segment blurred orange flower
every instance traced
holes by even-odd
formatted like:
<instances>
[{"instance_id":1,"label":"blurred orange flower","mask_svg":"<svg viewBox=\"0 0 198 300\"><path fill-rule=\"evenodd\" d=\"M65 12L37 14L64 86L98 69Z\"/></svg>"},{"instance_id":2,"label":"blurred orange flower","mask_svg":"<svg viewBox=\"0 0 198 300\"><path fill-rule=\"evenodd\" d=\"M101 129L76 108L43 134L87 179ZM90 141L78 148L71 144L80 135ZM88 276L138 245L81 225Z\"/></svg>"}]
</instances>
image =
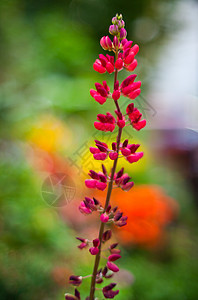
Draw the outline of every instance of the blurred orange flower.
<instances>
[{"instance_id":1,"label":"blurred orange flower","mask_svg":"<svg viewBox=\"0 0 198 300\"><path fill-rule=\"evenodd\" d=\"M177 216L178 210L178 205L175 200L166 195L162 188L152 185L142 185L135 187L127 193L119 190L114 190L112 200L113 198L113 203L118 205L121 210L128 216L128 220L127 225L117 230L117 234L118 234L121 241L126 244L131 243L147 246L154 246L158 244L163 236L165 227L168 224Z\"/></svg>"}]
</instances>

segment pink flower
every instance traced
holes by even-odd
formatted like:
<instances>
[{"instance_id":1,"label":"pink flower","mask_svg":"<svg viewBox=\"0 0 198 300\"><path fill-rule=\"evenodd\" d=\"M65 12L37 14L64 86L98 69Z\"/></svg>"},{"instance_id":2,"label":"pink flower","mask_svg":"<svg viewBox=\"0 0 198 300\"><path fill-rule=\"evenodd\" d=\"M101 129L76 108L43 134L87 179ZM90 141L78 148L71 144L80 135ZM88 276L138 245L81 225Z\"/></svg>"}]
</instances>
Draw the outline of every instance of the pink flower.
<instances>
[{"instance_id":1,"label":"pink flower","mask_svg":"<svg viewBox=\"0 0 198 300\"><path fill-rule=\"evenodd\" d=\"M108 261L115 261L121 258L121 255L117 254L112 254L108 257Z\"/></svg>"},{"instance_id":2,"label":"pink flower","mask_svg":"<svg viewBox=\"0 0 198 300\"><path fill-rule=\"evenodd\" d=\"M99 141L95 140L96 146L98 148L92 147L90 147L90 151L93 155L96 160L105 160L107 158L108 154L108 148L107 144L103 143Z\"/></svg>"},{"instance_id":3,"label":"pink flower","mask_svg":"<svg viewBox=\"0 0 198 300\"><path fill-rule=\"evenodd\" d=\"M122 114L121 112L115 111L117 115L117 123L118 127L123 128L125 125L125 118Z\"/></svg>"},{"instance_id":4,"label":"pink flower","mask_svg":"<svg viewBox=\"0 0 198 300\"><path fill-rule=\"evenodd\" d=\"M98 60L97 58L93 65L94 70L100 73L105 73L106 71L110 74L114 72L114 57L107 54L105 57L102 53L101 55L100 53L99 58Z\"/></svg>"},{"instance_id":5,"label":"pink flower","mask_svg":"<svg viewBox=\"0 0 198 300\"><path fill-rule=\"evenodd\" d=\"M120 87L121 91L123 95L128 97L132 100L133 100L137 97L138 97L141 92L141 88L140 90L141 85L141 81L135 82L134 81L137 75L135 74L128 76L122 83Z\"/></svg>"},{"instance_id":6,"label":"pink flower","mask_svg":"<svg viewBox=\"0 0 198 300\"><path fill-rule=\"evenodd\" d=\"M81 243L78 247L81 251L82 249L87 247L88 245L88 241L89 240L85 239L79 237L77 237L75 238L81 242Z\"/></svg>"},{"instance_id":7,"label":"pink flower","mask_svg":"<svg viewBox=\"0 0 198 300\"><path fill-rule=\"evenodd\" d=\"M123 171L124 173L124 168L123 168L116 174L115 175L115 184L123 190L125 191L129 191L134 185L134 182L130 182L128 181L132 178L126 173L124 175Z\"/></svg>"},{"instance_id":8,"label":"pink flower","mask_svg":"<svg viewBox=\"0 0 198 300\"><path fill-rule=\"evenodd\" d=\"M105 175L101 172L96 173L95 171L91 170L90 171L88 175L93 179L89 179L85 180L85 185L89 188L94 188L104 191L107 186L107 179Z\"/></svg>"},{"instance_id":9,"label":"pink flower","mask_svg":"<svg viewBox=\"0 0 198 300\"><path fill-rule=\"evenodd\" d=\"M100 244L100 240L97 238L98 239L94 239L93 242L93 247L90 248L89 251L92 255L97 255L99 251L99 248L98 248Z\"/></svg>"},{"instance_id":10,"label":"pink flower","mask_svg":"<svg viewBox=\"0 0 198 300\"><path fill-rule=\"evenodd\" d=\"M99 83L95 83L96 90L91 89L90 91L90 95L99 103L101 104L101 105L105 103L108 96L109 90L110 90L106 83L106 81L103 81L103 85Z\"/></svg>"},{"instance_id":11,"label":"pink flower","mask_svg":"<svg viewBox=\"0 0 198 300\"><path fill-rule=\"evenodd\" d=\"M128 114L131 124L135 130L136 129L138 131L145 127L146 125L146 120L141 120L142 116L142 115L137 108L134 108L134 104L132 103L127 106L126 113Z\"/></svg>"},{"instance_id":12,"label":"pink flower","mask_svg":"<svg viewBox=\"0 0 198 300\"><path fill-rule=\"evenodd\" d=\"M107 111L106 115L100 114L97 115L97 120L100 122L94 122L94 127L98 130L104 131L106 132L108 131L113 132L115 128L115 122L116 122L114 117L108 112Z\"/></svg>"},{"instance_id":13,"label":"pink flower","mask_svg":"<svg viewBox=\"0 0 198 300\"><path fill-rule=\"evenodd\" d=\"M107 213L106 212L102 214L101 214L100 218L101 222L106 223L109 221L109 217Z\"/></svg>"},{"instance_id":14,"label":"pink flower","mask_svg":"<svg viewBox=\"0 0 198 300\"><path fill-rule=\"evenodd\" d=\"M127 223L128 216L127 218L127 216L123 216L123 213L119 211L115 214L114 219L114 224L118 226L118 227L122 227L126 225Z\"/></svg>"},{"instance_id":15,"label":"pink flower","mask_svg":"<svg viewBox=\"0 0 198 300\"><path fill-rule=\"evenodd\" d=\"M105 50L107 50L111 51L112 49L112 42L110 38L108 37L110 36L103 36L100 41L100 43L101 47Z\"/></svg>"}]
</instances>

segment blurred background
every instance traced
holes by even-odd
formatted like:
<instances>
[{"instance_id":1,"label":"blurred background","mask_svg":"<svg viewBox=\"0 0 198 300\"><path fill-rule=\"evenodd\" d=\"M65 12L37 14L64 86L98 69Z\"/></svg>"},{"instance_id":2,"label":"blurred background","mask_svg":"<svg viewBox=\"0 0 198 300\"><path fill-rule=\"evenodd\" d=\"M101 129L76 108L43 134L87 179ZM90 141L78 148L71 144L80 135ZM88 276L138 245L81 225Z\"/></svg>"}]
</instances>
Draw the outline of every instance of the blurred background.
<instances>
[{"instance_id":1,"label":"blurred background","mask_svg":"<svg viewBox=\"0 0 198 300\"><path fill-rule=\"evenodd\" d=\"M137 133L127 126L125 135L130 141L140 143L145 155L141 161L133 165L124 164L126 170L133 178L135 186L128 194L114 189L112 202L118 204L129 217L129 224L120 230L114 229L114 241L119 240L123 256L120 262L121 271L115 280L119 282L120 293L117 299L138 300L198 300L198 224L197 220L198 208L198 111L197 106L198 52L198 2L191 0L138 0L134 1L76 0L61 1L1 0L0 5L0 62L1 66L0 81L0 214L0 300L64 299L64 292L73 290L68 284L69 274L86 275L91 273L93 264L87 251L79 251L76 236L93 238L98 227L96 215L87 218L78 212L79 200L92 193L83 186L88 169L94 168L99 170L100 166L94 162L88 150L95 138L111 143L116 135L100 135L92 126L97 114L112 110L112 105L100 106L89 96L89 89L93 88L95 81L101 82L101 75L93 71L92 65L99 53L104 53L99 44L101 36L107 35L111 19L117 12L123 14L129 39L140 45L137 74L142 83L142 96L136 99L135 103L148 122L147 128ZM82 300L87 296L90 282L88 278L82 289ZM105 74L102 78L112 84L112 77ZM94 193L100 199L105 196L101 193ZM128 74L123 72L120 80ZM60 178L62 184L56 185Z\"/></svg>"}]
</instances>

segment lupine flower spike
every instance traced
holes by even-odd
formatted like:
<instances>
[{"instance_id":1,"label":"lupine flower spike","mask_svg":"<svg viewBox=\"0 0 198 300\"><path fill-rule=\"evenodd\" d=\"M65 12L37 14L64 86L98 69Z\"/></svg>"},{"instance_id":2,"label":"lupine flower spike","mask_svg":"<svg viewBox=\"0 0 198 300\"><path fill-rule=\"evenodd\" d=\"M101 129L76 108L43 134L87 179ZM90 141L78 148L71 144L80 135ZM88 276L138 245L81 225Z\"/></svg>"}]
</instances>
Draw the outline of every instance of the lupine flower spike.
<instances>
[{"instance_id":1,"label":"lupine flower spike","mask_svg":"<svg viewBox=\"0 0 198 300\"><path fill-rule=\"evenodd\" d=\"M91 282L89 294L85 300L95 300L96 285L106 281L113 277L114 273L120 272L116 262L121 258L121 252L118 248L118 243L111 244L103 250L103 245L111 240L112 232L109 228L105 232L105 226L112 223L120 228L127 224L127 216L117 207L112 207L110 203L111 193L113 188L120 188L124 191L128 191L133 187L134 183L129 175L124 172L124 167L118 171L116 170L118 159L124 159L131 164L139 161L143 156L143 152L139 151L140 145L127 140L122 140L122 133L125 127L129 125L135 130L139 131L146 126L146 120L142 119L142 115L132 102L127 106L126 111L121 111L119 103L122 102L122 97L126 97L132 101L140 95L141 91L141 81L136 81L137 74L132 74L126 77L120 84L118 80L118 73L124 69L128 71L134 71L137 66L136 56L139 50L139 46L126 38L127 34L122 16L117 14L112 20L112 24L109 28L109 33L114 37L103 36L100 41L100 45L105 51L112 52L113 55L106 54L100 54L93 64L93 69L100 74L106 73L113 74L114 80L113 88L111 89L105 80L95 83L95 88L90 90L90 94L98 104L105 106L105 103L110 101L114 107L112 112L105 112L97 115L94 126L97 130L107 132L107 134L117 130L117 138L111 145L107 145L104 141L95 140L95 145L89 148L93 159L103 161L108 160L112 161L112 166L111 170L107 170L103 164L100 172L90 170L88 174L90 178L85 180L86 187L92 189L97 189L103 191L107 190L105 206L103 206L98 199L86 197L82 200L79 206L79 210L82 214L87 215L95 213L100 221L100 226L98 236L93 236L91 241L86 238L76 237L80 243L77 247L82 251L89 249L88 254L94 257L95 260L92 274L84 276L80 275L71 275L69 281L72 285L79 288L85 278L91 277ZM115 291L116 283L107 283L101 290L105 299L113 299L119 292L118 288ZM65 294L65 299L70 300L77 300L81 298L79 290L75 287L74 294ZM101 250L110 252L101 260Z\"/></svg>"}]
</instances>

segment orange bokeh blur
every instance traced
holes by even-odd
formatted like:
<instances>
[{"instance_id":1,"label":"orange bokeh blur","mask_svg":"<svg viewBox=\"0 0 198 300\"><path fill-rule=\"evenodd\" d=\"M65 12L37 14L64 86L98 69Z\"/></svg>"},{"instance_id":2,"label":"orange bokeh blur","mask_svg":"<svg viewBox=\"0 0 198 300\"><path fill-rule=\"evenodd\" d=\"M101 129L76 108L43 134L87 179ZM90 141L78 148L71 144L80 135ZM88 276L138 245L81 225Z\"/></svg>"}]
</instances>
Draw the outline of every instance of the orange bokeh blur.
<instances>
[{"instance_id":1,"label":"orange bokeh blur","mask_svg":"<svg viewBox=\"0 0 198 300\"><path fill-rule=\"evenodd\" d=\"M117 233L122 243L127 244L135 244L147 246L155 246L159 243L163 236L165 231L165 226L175 219L178 213L178 205L173 199L166 195L162 188L158 186L150 185L140 185L133 188L128 192L124 192L120 190L114 190L112 195L113 203L119 207L128 217L127 225L117 230Z\"/></svg>"}]
</instances>

